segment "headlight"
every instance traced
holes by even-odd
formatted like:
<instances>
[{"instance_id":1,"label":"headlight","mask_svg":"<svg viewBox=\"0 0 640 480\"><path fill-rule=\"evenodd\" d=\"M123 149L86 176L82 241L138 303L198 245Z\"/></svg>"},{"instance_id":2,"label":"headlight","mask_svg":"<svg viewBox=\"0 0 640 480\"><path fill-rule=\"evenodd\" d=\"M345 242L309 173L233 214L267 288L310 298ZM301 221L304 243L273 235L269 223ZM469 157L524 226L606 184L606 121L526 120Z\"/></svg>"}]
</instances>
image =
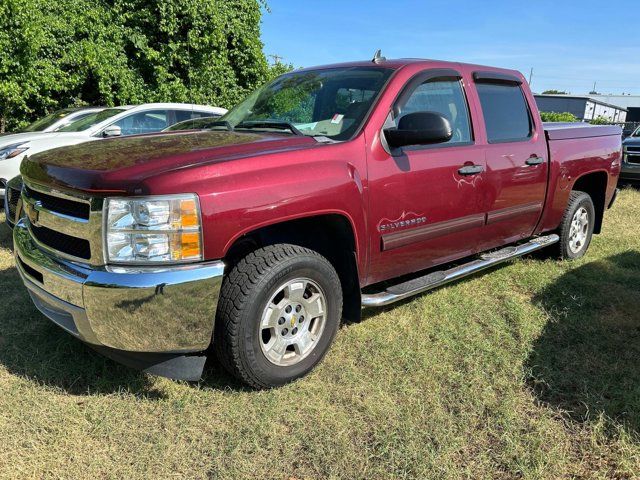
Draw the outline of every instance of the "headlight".
<instances>
[{"instance_id":1,"label":"headlight","mask_svg":"<svg viewBox=\"0 0 640 480\"><path fill-rule=\"evenodd\" d=\"M106 224L105 239L108 263L167 263L199 261L203 259L199 202L197 196L191 195L160 196L143 198L113 198L107 200L105 208Z\"/></svg>"},{"instance_id":2,"label":"headlight","mask_svg":"<svg viewBox=\"0 0 640 480\"><path fill-rule=\"evenodd\" d=\"M25 142L20 144L15 144L9 145L3 148L0 148L0 160L4 160L14 158L29 149Z\"/></svg>"}]
</instances>

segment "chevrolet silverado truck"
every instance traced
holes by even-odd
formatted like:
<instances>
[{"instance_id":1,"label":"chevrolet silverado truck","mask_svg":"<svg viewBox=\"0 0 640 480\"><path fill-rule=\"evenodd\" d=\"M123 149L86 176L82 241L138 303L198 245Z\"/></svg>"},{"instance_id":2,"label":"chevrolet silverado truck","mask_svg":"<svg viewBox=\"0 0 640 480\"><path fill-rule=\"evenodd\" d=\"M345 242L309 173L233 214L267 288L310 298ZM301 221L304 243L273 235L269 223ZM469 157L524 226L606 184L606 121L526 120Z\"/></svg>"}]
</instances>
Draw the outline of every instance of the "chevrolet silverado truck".
<instances>
[{"instance_id":1,"label":"chevrolet silverado truck","mask_svg":"<svg viewBox=\"0 0 640 480\"><path fill-rule=\"evenodd\" d=\"M614 199L622 157L620 127L576 125L543 125L524 77L516 71L467 64L421 60L386 60L378 56L373 60L289 72L257 90L206 131L176 132L107 140L53 150L26 157L21 167L23 186L9 186L8 217L12 224L16 267L37 308L57 325L107 356L144 371L177 379L199 379L207 357L213 354L232 374L257 389L278 386L307 374L326 354L343 319L357 321L363 308L390 304L547 246L563 259L583 257Z\"/></svg>"}]
</instances>

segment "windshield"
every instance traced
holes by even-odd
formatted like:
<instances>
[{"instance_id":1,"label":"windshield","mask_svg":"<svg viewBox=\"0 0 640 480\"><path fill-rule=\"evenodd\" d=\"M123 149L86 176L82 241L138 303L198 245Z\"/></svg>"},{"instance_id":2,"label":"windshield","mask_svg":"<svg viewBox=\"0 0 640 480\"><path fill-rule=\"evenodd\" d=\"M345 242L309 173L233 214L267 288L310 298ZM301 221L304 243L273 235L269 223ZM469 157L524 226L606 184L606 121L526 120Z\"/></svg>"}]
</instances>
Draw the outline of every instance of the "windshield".
<instances>
[{"instance_id":1,"label":"windshield","mask_svg":"<svg viewBox=\"0 0 640 480\"><path fill-rule=\"evenodd\" d=\"M76 121L65 127L57 131L61 132L78 132L86 130L109 118L121 113L126 110L116 108L108 109L95 113L89 115L81 119Z\"/></svg>"},{"instance_id":2,"label":"windshield","mask_svg":"<svg viewBox=\"0 0 640 480\"><path fill-rule=\"evenodd\" d=\"M362 124L368 112L393 70L380 67L345 67L339 68L293 72L280 77L259 89L221 118L220 121L227 122L229 127L237 130L248 129L257 129L326 137L336 140L345 140L351 138Z\"/></svg>"},{"instance_id":3,"label":"windshield","mask_svg":"<svg viewBox=\"0 0 640 480\"><path fill-rule=\"evenodd\" d=\"M60 120L64 118L74 111L74 109L63 109L57 111L42 118L34 122L25 128L22 132L38 132L43 131L51 126Z\"/></svg>"},{"instance_id":4,"label":"windshield","mask_svg":"<svg viewBox=\"0 0 640 480\"><path fill-rule=\"evenodd\" d=\"M633 133L631 136L634 137L640 137L640 127L638 127Z\"/></svg>"}]
</instances>

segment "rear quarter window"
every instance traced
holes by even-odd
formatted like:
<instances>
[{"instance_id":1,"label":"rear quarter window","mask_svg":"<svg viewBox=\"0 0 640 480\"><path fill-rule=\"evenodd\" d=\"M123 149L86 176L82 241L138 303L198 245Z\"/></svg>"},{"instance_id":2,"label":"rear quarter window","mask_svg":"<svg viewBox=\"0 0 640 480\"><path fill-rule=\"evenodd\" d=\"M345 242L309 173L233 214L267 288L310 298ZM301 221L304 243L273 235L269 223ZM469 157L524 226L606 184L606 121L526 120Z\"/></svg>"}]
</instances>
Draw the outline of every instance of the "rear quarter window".
<instances>
[{"instance_id":1,"label":"rear quarter window","mask_svg":"<svg viewBox=\"0 0 640 480\"><path fill-rule=\"evenodd\" d=\"M527 103L520 86L513 84L476 83L481 105L489 143L512 142L528 140L532 134L532 126L531 117Z\"/></svg>"}]
</instances>

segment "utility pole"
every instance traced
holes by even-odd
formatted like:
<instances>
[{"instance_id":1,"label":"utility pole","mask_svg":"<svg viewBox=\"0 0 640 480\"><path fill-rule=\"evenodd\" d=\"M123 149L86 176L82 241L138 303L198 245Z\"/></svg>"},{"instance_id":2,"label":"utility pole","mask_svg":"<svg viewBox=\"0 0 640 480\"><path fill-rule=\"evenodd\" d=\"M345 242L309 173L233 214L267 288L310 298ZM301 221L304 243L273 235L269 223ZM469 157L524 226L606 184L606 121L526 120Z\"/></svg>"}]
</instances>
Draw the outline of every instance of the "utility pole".
<instances>
[{"instance_id":1,"label":"utility pole","mask_svg":"<svg viewBox=\"0 0 640 480\"><path fill-rule=\"evenodd\" d=\"M531 67L530 71L529 80L529 84L530 88L531 88L533 72L533 68Z\"/></svg>"},{"instance_id":2,"label":"utility pole","mask_svg":"<svg viewBox=\"0 0 640 480\"><path fill-rule=\"evenodd\" d=\"M271 58L272 58L275 64L280 64L283 59L283 57L278 55L267 55Z\"/></svg>"}]
</instances>

